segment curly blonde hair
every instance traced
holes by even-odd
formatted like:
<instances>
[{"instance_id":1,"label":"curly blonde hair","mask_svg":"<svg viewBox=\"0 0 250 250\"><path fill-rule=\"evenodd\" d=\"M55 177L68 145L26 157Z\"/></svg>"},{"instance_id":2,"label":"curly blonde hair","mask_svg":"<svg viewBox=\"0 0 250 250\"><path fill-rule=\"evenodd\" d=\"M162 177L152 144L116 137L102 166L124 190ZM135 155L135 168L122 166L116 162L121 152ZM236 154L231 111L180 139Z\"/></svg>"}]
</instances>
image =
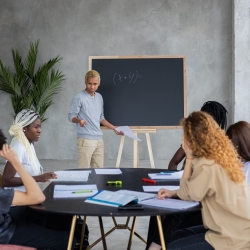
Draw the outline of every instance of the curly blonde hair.
<instances>
[{"instance_id":1,"label":"curly blonde hair","mask_svg":"<svg viewBox=\"0 0 250 250\"><path fill-rule=\"evenodd\" d=\"M245 176L243 172L243 164L239 161L238 154L232 143L225 133L218 125L210 115L204 112L200 111L191 113L188 118L184 118L181 122L184 132L184 138L188 143L193 152L196 157L204 157L208 159L212 159L223 167L229 176L231 180L237 183L241 183L245 180Z\"/></svg>"}]
</instances>

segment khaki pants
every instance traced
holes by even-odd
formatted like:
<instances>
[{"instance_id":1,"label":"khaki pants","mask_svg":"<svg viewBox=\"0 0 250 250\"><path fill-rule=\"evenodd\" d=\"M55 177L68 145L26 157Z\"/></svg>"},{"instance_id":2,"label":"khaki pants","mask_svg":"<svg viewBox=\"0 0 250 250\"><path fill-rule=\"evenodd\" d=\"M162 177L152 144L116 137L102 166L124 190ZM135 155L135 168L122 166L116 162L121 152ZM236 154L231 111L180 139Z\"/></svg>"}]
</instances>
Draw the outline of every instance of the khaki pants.
<instances>
[{"instance_id":1,"label":"khaki pants","mask_svg":"<svg viewBox=\"0 0 250 250\"><path fill-rule=\"evenodd\" d=\"M102 139L98 140L93 140L82 138L77 138L78 159L78 164L79 168L89 168L90 164L92 168L102 168L103 166L104 152L103 141Z\"/></svg>"}]
</instances>

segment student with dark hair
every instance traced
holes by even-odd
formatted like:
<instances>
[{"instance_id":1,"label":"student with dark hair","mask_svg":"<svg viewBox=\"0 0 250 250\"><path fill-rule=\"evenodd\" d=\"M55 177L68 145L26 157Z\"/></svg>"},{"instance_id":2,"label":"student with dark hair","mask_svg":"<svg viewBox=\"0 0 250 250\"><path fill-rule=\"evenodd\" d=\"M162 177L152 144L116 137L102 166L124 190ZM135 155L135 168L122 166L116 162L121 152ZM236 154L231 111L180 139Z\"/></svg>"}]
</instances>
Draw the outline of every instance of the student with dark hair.
<instances>
[{"instance_id":1,"label":"student with dark hair","mask_svg":"<svg viewBox=\"0 0 250 250\"><path fill-rule=\"evenodd\" d=\"M250 125L248 122L244 121L240 121L236 123L231 125L230 125L226 132L226 135L230 138L234 145L240 157L240 161L244 164L244 171L246 176L246 180L249 186L250 186Z\"/></svg>"},{"instance_id":2,"label":"student with dark hair","mask_svg":"<svg viewBox=\"0 0 250 250\"><path fill-rule=\"evenodd\" d=\"M45 198L40 188L37 184L33 177L31 177L22 165L13 149L8 145L6 144L5 137L0 129L0 156L4 158L11 163L19 175L25 188L24 192L18 190L10 189L5 190L0 187L0 244L9 244L33 247L38 249L63 250L67 248L69 232L49 229L36 224L21 220L14 220L9 213L11 205L20 206L37 204L44 201ZM75 238L73 244L75 246Z\"/></svg>"},{"instance_id":3,"label":"student with dark hair","mask_svg":"<svg viewBox=\"0 0 250 250\"><path fill-rule=\"evenodd\" d=\"M211 115L220 127L221 129L226 130L227 122L227 111L223 105L218 102L214 101L206 101L201 108L201 111L203 111ZM185 153L182 147L180 147L176 152L170 161L168 167L168 169L172 170L176 170L178 165L185 157Z\"/></svg>"},{"instance_id":4,"label":"student with dark hair","mask_svg":"<svg viewBox=\"0 0 250 250\"><path fill-rule=\"evenodd\" d=\"M196 249L209 250L218 249L237 250L250 249L250 189L246 182L243 170L243 164L239 161L237 152L232 143L211 116L202 111L192 113L187 117L182 120L183 131L182 146L187 156L183 175L180 181L180 186L179 190L173 190L161 189L158 193L158 199L177 197L183 200L191 200L201 202L203 225L195 227L180 229L173 234L171 242L167 246L167 250L191 250ZM161 246L152 245L148 248L151 250L160 250Z\"/></svg>"}]
</instances>

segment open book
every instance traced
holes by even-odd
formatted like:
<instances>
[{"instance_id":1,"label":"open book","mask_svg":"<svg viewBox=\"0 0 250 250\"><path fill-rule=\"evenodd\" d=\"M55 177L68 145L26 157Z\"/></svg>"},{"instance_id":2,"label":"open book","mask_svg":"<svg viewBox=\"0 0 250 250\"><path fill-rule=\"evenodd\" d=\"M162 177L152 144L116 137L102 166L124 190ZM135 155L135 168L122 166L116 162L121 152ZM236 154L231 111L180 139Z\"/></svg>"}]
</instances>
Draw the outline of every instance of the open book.
<instances>
[{"instance_id":1,"label":"open book","mask_svg":"<svg viewBox=\"0 0 250 250\"><path fill-rule=\"evenodd\" d=\"M138 202L154 198L156 197L156 194L141 192L126 190L118 190L120 191L116 191L116 193L120 193L129 195L136 196L138 201Z\"/></svg>"},{"instance_id":2,"label":"open book","mask_svg":"<svg viewBox=\"0 0 250 250\"><path fill-rule=\"evenodd\" d=\"M85 202L97 204L102 205L111 206L116 207L123 206L131 202L133 202L137 203L138 201L137 197L133 195L124 194L124 193L110 191L104 190L94 196L86 199Z\"/></svg>"},{"instance_id":3,"label":"open book","mask_svg":"<svg viewBox=\"0 0 250 250\"><path fill-rule=\"evenodd\" d=\"M120 190L115 192L109 191L104 190L96 195L85 200L87 202L92 203L109 206L113 206L117 207L126 205L131 202L136 203L139 201L142 201L150 199L155 198L156 194L140 192L133 191L127 190Z\"/></svg>"}]
</instances>

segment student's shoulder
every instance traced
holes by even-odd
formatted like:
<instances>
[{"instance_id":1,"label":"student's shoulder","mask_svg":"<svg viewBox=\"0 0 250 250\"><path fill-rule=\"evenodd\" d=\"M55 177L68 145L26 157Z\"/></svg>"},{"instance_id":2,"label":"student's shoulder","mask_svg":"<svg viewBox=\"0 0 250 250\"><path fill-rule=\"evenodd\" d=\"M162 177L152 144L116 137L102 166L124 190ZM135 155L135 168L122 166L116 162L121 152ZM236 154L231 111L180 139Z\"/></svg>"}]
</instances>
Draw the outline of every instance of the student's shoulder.
<instances>
[{"instance_id":1,"label":"student's shoulder","mask_svg":"<svg viewBox=\"0 0 250 250\"><path fill-rule=\"evenodd\" d=\"M85 90L83 90L79 92L74 96L74 99L81 99L85 97L86 95L87 97L87 94Z\"/></svg>"},{"instance_id":2,"label":"student's shoulder","mask_svg":"<svg viewBox=\"0 0 250 250\"><path fill-rule=\"evenodd\" d=\"M19 152L24 152L25 150L25 148L23 144L19 141L15 141L11 146L16 153Z\"/></svg>"},{"instance_id":3,"label":"student's shoulder","mask_svg":"<svg viewBox=\"0 0 250 250\"><path fill-rule=\"evenodd\" d=\"M103 99L101 94L97 92L95 92L96 97L102 99Z\"/></svg>"}]
</instances>

